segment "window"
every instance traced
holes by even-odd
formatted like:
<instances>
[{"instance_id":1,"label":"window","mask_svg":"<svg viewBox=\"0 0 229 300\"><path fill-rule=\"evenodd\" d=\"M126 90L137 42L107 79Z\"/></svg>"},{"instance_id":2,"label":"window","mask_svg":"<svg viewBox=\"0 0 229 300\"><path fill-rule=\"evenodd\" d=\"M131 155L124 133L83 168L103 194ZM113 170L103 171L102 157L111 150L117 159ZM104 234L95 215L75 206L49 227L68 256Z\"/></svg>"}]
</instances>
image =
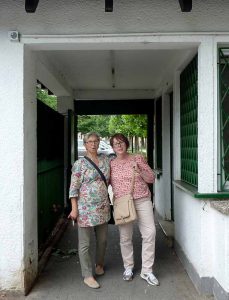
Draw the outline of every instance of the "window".
<instances>
[{"instance_id":1,"label":"window","mask_svg":"<svg viewBox=\"0 0 229 300\"><path fill-rule=\"evenodd\" d=\"M229 191L229 48L220 48L219 51L218 75L219 81L219 102L220 124L220 168L219 173L220 171L220 185L219 189L222 191Z\"/></svg>"}]
</instances>

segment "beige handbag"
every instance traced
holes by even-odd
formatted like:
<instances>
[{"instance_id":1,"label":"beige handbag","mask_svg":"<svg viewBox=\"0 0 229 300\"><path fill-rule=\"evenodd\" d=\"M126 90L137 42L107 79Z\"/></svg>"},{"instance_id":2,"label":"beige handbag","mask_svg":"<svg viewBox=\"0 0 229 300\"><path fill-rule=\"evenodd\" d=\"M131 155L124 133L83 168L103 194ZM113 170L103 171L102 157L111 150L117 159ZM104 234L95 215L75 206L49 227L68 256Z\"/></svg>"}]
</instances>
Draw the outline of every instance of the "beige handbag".
<instances>
[{"instance_id":1,"label":"beige handbag","mask_svg":"<svg viewBox=\"0 0 229 300\"><path fill-rule=\"evenodd\" d=\"M135 208L133 196L134 184L135 179L134 170L133 171L133 172L131 184L131 189L130 194L128 194L118 198L114 198L114 215L115 225L119 225L126 224L132 222L137 219L137 216Z\"/></svg>"}]
</instances>

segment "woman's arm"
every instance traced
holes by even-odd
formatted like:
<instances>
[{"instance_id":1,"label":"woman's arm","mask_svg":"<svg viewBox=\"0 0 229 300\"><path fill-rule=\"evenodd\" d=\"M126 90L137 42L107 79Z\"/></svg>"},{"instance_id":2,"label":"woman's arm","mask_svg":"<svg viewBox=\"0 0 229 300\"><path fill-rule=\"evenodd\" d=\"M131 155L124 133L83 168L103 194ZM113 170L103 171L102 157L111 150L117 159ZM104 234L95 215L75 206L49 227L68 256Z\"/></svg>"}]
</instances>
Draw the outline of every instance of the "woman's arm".
<instances>
[{"instance_id":1,"label":"woman's arm","mask_svg":"<svg viewBox=\"0 0 229 300\"><path fill-rule=\"evenodd\" d=\"M78 199L76 197L72 197L74 198L71 198L71 203L72 209L68 217L68 218L72 218L70 219L76 220L78 216Z\"/></svg>"},{"instance_id":2,"label":"woman's arm","mask_svg":"<svg viewBox=\"0 0 229 300\"><path fill-rule=\"evenodd\" d=\"M81 184L81 165L79 161L76 161L74 165L73 164L71 179L70 187L69 192L69 198L71 199L71 203L72 209L68 217L74 220L76 220L78 216L78 201L79 191Z\"/></svg>"}]
</instances>

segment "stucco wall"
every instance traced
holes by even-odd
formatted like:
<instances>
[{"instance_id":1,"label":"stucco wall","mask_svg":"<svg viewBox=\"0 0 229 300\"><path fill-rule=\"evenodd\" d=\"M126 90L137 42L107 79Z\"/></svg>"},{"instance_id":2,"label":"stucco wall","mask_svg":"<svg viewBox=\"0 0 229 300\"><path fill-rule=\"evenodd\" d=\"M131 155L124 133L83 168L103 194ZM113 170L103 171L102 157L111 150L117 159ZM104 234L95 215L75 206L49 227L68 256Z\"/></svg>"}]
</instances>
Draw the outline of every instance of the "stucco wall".
<instances>
[{"instance_id":1,"label":"stucco wall","mask_svg":"<svg viewBox=\"0 0 229 300\"><path fill-rule=\"evenodd\" d=\"M187 257L194 266L196 268L197 272L201 272L201 241L200 243L201 235L201 219L200 215L201 211L200 200L195 200L189 195L179 189L175 188L174 192L174 202L175 238L178 243L181 247Z\"/></svg>"},{"instance_id":2,"label":"stucco wall","mask_svg":"<svg viewBox=\"0 0 229 300\"><path fill-rule=\"evenodd\" d=\"M0 28L7 28L16 29L27 34L41 33L39 34L62 34L69 33L73 34L80 33L103 33L144 32L161 32L212 31L228 31L228 21L229 3L224 0L220 0L216 1L212 0L205 1L199 0L193 1L193 8L191 13L182 13L179 5L179 1L163 0L165 1L156 0L114 1L114 9L113 13L104 13L104 0L95 1L87 0L73 1L75 0L62 1L46 0L39 3L37 10L35 14L27 14L24 9L24 0L16 1L10 0L1 3L0 16Z\"/></svg>"},{"instance_id":3,"label":"stucco wall","mask_svg":"<svg viewBox=\"0 0 229 300\"><path fill-rule=\"evenodd\" d=\"M170 159L170 113L169 94L163 94L162 97L162 145L163 143L162 150L162 173L156 181L155 188L155 194L156 196L155 201L155 205L157 212L163 219L170 220L171 218L171 194Z\"/></svg>"},{"instance_id":4,"label":"stucco wall","mask_svg":"<svg viewBox=\"0 0 229 300\"><path fill-rule=\"evenodd\" d=\"M213 230L211 234L211 239L212 237L214 247L213 252L213 272L214 276L217 280L221 286L224 286L226 291L229 292L229 216L223 214L219 212L212 208L209 208L213 216Z\"/></svg>"},{"instance_id":5,"label":"stucco wall","mask_svg":"<svg viewBox=\"0 0 229 300\"><path fill-rule=\"evenodd\" d=\"M199 278L206 278L210 281L213 277L225 291L229 293L229 263L228 259L229 255L229 236L228 231L229 221L229 217L212 208L209 200L203 201L195 198L178 188L175 188L174 205L174 209L175 213L174 217L175 221L175 239L185 254L187 260L198 274ZM196 277L190 274L192 279Z\"/></svg>"},{"instance_id":6,"label":"stucco wall","mask_svg":"<svg viewBox=\"0 0 229 300\"><path fill-rule=\"evenodd\" d=\"M23 271L23 211L23 186L24 170L23 163L24 163L23 128L23 45L17 43L12 48L9 41L0 33L0 59L1 63L0 72L0 88L1 92L0 97L1 116L0 121L0 135L1 139L0 154L0 180L1 184L0 193L0 200L1 204L0 215L0 239L1 243L0 252L0 288L5 288L14 286L17 287L21 286L21 275Z\"/></svg>"}]
</instances>

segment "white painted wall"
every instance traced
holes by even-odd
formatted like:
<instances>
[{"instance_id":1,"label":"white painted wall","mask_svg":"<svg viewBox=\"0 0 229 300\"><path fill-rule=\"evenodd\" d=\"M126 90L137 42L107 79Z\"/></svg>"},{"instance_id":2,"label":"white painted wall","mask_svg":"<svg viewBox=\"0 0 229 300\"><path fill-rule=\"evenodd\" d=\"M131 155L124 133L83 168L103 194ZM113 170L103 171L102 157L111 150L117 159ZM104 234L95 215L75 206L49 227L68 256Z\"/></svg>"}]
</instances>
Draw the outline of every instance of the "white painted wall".
<instances>
[{"instance_id":1,"label":"white painted wall","mask_svg":"<svg viewBox=\"0 0 229 300\"><path fill-rule=\"evenodd\" d=\"M104 0L92 1L80 1L68 0L67 2L51 0L39 2L37 10L35 14L26 14L24 8L24 1L20 0L16 2L12 0L1 3L0 20L0 28L18 29L22 34L34 34L34 28L36 28L35 33L44 34L61 34L110 33L125 33L148 32L176 32L201 31L205 32L216 31L228 31L228 21L229 3L224 0L207 0L209 1L196 0L193 4L193 8L191 13L182 13L178 1L164 0L165 1L156 0L128 1L122 0L114 2L114 9L113 13L104 13Z\"/></svg>"},{"instance_id":2,"label":"white painted wall","mask_svg":"<svg viewBox=\"0 0 229 300\"><path fill-rule=\"evenodd\" d=\"M209 37L204 38L198 49L198 192L203 193L212 193L217 192L217 130L216 132L217 124L217 106L218 100L215 91L217 87L215 78L217 78L217 48L213 37Z\"/></svg>"},{"instance_id":3,"label":"white painted wall","mask_svg":"<svg viewBox=\"0 0 229 300\"><path fill-rule=\"evenodd\" d=\"M229 292L229 216L224 215L212 208L209 209L213 216L212 220L212 224L213 230L211 235L213 242L213 262L212 260L213 266L213 273L218 282L224 287L227 292Z\"/></svg>"},{"instance_id":4,"label":"white painted wall","mask_svg":"<svg viewBox=\"0 0 229 300\"><path fill-rule=\"evenodd\" d=\"M229 217L212 208L208 200L204 201L194 198L186 192L176 187L174 190L175 191L174 198L175 238L178 243L185 254L186 257L198 273L199 277L214 277L225 291L229 293L229 236L228 232L229 226Z\"/></svg>"},{"instance_id":5,"label":"white painted wall","mask_svg":"<svg viewBox=\"0 0 229 300\"><path fill-rule=\"evenodd\" d=\"M186 256L196 269L197 273L201 273L201 201L193 198L189 195L178 188L174 187L174 204L175 234L175 238L178 243L181 247Z\"/></svg>"},{"instance_id":6,"label":"white painted wall","mask_svg":"<svg viewBox=\"0 0 229 300\"><path fill-rule=\"evenodd\" d=\"M29 290L33 282L37 275L38 255L37 228L37 115L36 82L36 62L34 53L25 47L23 57L24 61L23 76L23 122L23 141L24 145L23 170L24 175L22 193L23 191L23 204L21 213L23 216L23 242L24 248L23 259L24 265L23 276L24 282L23 286L26 293Z\"/></svg>"},{"instance_id":7,"label":"white painted wall","mask_svg":"<svg viewBox=\"0 0 229 300\"><path fill-rule=\"evenodd\" d=\"M163 219L167 220L171 220L171 181L170 177L171 173L170 166L170 103L169 94L163 94L162 97L162 145L163 143L162 152L162 174L159 179L156 180L155 189L155 206L158 213Z\"/></svg>"},{"instance_id":8,"label":"white painted wall","mask_svg":"<svg viewBox=\"0 0 229 300\"><path fill-rule=\"evenodd\" d=\"M6 32L0 32L0 59L1 63L0 74L0 105L1 109L0 128L1 143L0 152L0 180L1 184L0 193L0 200L1 204L0 217L1 226L0 235L1 244L0 251L0 289L4 289L8 290L13 289L24 292L27 292L31 285L37 274L38 255L37 234L37 152L36 129L37 125L36 96L36 86L37 72L36 65L37 56L21 43L14 42L10 42ZM73 106L72 99L65 103L65 110L67 104ZM42 75L39 77L42 82Z\"/></svg>"},{"instance_id":9,"label":"white painted wall","mask_svg":"<svg viewBox=\"0 0 229 300\"><path fill-rule=\"evenodd\" d=\"M31 55L24 51L24 46L18 43L13 43L9 42L6 32L0 32L0 59L1 63L0 74L0 105L1 109L0 128L1 143L0 152L0 180L1 184L0 193L0 200L1 204L0 217L1 226L0 237L1 242L0 253L0 289L23 289L26 285L28 280L33 280L37 264L37 254L36 229L37 225L36 204L36 141L35 134L36 130L35 89L32 92L31 87L34 82L34 63Z\"/></svg>"}]
</instances>

